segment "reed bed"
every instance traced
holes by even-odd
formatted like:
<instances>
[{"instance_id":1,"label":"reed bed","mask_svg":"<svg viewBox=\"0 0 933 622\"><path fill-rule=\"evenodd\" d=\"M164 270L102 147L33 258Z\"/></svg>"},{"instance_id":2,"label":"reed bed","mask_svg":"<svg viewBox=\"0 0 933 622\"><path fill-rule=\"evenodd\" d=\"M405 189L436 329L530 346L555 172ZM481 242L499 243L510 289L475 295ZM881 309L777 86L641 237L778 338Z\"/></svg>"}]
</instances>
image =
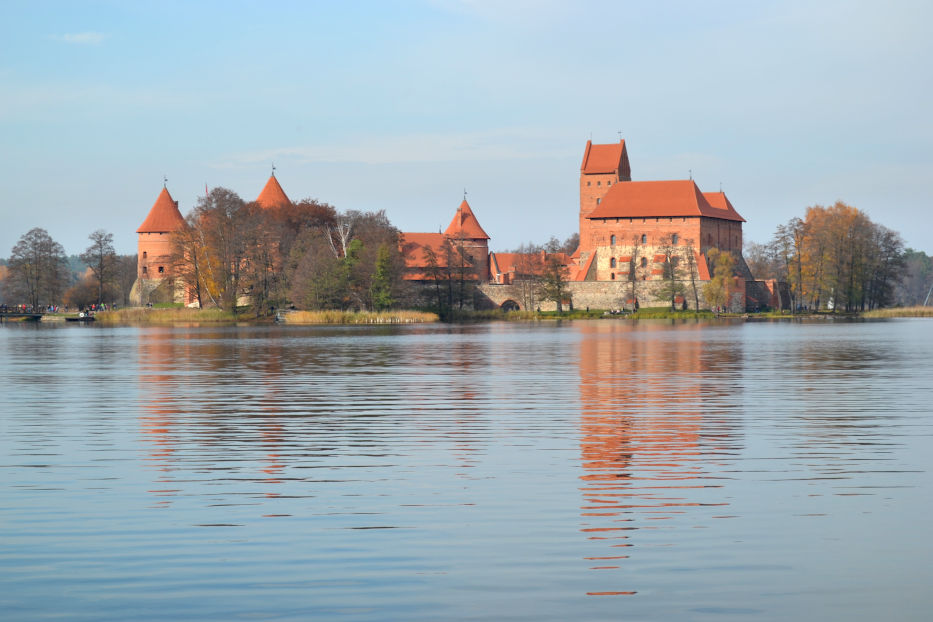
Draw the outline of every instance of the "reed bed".
<instances>
[{"instance_id":1,"label":"reed bed","mask_svg":"<svg viewBox=\"0 0 933 622\"><path fill-rule=\"evenodd\" d=\"M912 307L887 308L868 311L861 313L860 316L866 318L888 318L911 317L933 317L933 306L916 306Z\"/></svg>"},{"instance_id":2,"label":"reed bed","mask_svg":"<svg viewBox=\"0 0 933 622\"><path fill-rule=\"evenodd\" d=\"M97 322L112 324L133 323L169 324L174 323L212 323L233 322L243 318L238 318L231 312L213 308L204 309L190 308L156 308L133 307L110 311L100 311L94 316Z\"/></svg>"},{"instance_id":3,"label":"reed bed","mask_svg":"<svg viewBox=\"0 0 933 622\"><path fill-rule=\"evenodd\" d=\"M430 323L439 321L437 314L417 311L358 312L327 310L319 311L291 311L280 315L280 320L288 324L397 324Z\"/></svg>"}]
</instances>

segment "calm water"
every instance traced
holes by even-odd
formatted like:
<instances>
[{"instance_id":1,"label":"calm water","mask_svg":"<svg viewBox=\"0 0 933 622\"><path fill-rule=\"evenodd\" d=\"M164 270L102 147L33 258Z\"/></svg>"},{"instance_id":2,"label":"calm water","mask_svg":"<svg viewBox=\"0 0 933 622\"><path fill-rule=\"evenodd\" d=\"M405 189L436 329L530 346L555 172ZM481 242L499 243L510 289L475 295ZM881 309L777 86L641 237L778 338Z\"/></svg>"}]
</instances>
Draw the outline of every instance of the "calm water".
<instances>
[{"instance_id":1,"label":"calm water","mask_svg":"<svg viewBox=\"0 0 933 622\"><path fill-rule=\"evenodd\" d=\"M381 328L184 327L0 326L0 618L90 620L698 620L747 619L928 620L933 606L933 320L869 322L682 324L616 321Z\"/></svg>"}]
</instances>

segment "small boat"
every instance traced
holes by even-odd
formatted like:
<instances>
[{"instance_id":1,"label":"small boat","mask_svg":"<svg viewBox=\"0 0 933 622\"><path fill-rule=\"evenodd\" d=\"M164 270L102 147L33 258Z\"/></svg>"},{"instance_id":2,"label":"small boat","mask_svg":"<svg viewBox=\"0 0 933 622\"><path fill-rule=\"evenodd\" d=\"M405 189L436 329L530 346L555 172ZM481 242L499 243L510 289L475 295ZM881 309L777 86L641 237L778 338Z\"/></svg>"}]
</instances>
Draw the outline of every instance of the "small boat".
<instances>
[{"instance_id":1,"label":"small boat","mask_svg":"<svg viewBox=\"0 0 933 622\"><path fill-rule=\"evenodd\" d=\"M95 321L95 316L88 314L81 313L75 317L65 317L66 322L91 322Z\"/></svg>"}]
</instances>

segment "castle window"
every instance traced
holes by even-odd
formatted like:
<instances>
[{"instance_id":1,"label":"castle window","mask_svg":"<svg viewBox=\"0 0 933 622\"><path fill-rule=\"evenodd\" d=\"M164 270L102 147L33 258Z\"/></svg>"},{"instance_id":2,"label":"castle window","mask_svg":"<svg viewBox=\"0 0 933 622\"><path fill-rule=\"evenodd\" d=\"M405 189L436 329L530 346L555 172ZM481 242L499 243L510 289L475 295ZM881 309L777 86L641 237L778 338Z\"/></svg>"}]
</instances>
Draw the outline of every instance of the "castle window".
<instances>
[{"instance_id":1,"label":"castle window","mask_svg":"<svg viewBox=\"0 0 933 622\"><path fill-rule=\"evenodd\" d=\"M597 186L600 186L601 185L601 181L597 181Z\"/></svg>"},{"instance_id":2,"label":"castle window","mask_svg":"<svg viewBox=\"0 0 933 622\"><path fill-rule=\"evenodd\" d=\"M647 267L647 258L643 257L641 259L641 266L642 268Z\"/></svg>"},{"instance_id":3,"label":"castle window","mask_svg":"<svg viewBox=\"0 0 933 622\"><path fill-rule=\"evenodd\" d=\"M591 186L591 181L587 181L587 186Z\"/></svg>"},{"instance_id":4,"label":"castle window","mask_svg":"<svg viewBox=\"0 0 933 622\"><path fill-rule=\"evenodd\" d=\"M610 259L610 267L612 268L616 268L617 262L616 258L614 257Z\"/></svg>"},{"instance_id":5,"label":"castle window","mask_svg":"<svg viewBox=\"0 0 933 622\"><path fill-rule=\"evenodd\" d=\"M646 234L643 234L641 237L641 243L643 244L647 243L647 238Z\"/></svg>"},{"instance_id":6,"label":"castle window","mask_svg":"<svg viewBox=\"0 0 933 622\"><path fill-rule=\"evenodd\" d=\"M142 272L144 275L147 274L147 267L145 266L142 267Z\"/></svg>"},{"instance_id":7,"label":"castle window","mask_svg":"<svg viewBox=\"0 0 933 622\"><path fill-rule=\"evenodd\" d=\"M673 235L672 233L672 244L676 245L677 244L678 244L679 237L678 234L674 233Z\"/></svg>"},{"instance_id":8,"label":"castle window","mask_svg":"<svg viewBox=\"0 0 933 622\"><path fill-rule=\"evenodd\" d=\"M599 205L601 201L601 199L599 198L596 199L596 204Z\"/></svg>"},{"instance_id":9,"label":"castle window","mask_svg":"<svg viewBox=\"0 0 933 622\"><path fill-rule=\"evenodd\" d=\"M142 255L144 259L147 258L147 252L145 251L144 250Z\"/></svg>"},{"instance_id":10,"label":"castle window","mask_svg":"<svg viewBox=\"0 0 933 622\"><path fill-rule=\"evenodd\" d=\"M610 184L612 183L610 179L608 182L607 180L607 186L612 185Z\"/></svg>"},{"instance_id":11,"label":"castle window","mask_svg":"<svg viewBox=\"0 0 933 622\"><path fill-rule=\"evenodd\" d=\"M611 273L611 279L614 280L615 280L615 273Z\"/></svg>"},{"instance_id":12,"label":"castle window","mask_svg":"<svg viewBox=\"0 0 933 622\"><path fill-rule=\"evenodd\" d=\"M611 235L610 238L610 245L612 246L616 245L616 237L615 235Z\"/></svg>"},{"instance_id":13,"label":"castle window","mask_svg":"<svg viewBox=\"0 0 933 622\"><path fill-rule=\"evenodd\" d=\"M158 272L159 274L163 274L164 272L164 266L159 266L158 268Z\"/></svg>"}]
</instances>

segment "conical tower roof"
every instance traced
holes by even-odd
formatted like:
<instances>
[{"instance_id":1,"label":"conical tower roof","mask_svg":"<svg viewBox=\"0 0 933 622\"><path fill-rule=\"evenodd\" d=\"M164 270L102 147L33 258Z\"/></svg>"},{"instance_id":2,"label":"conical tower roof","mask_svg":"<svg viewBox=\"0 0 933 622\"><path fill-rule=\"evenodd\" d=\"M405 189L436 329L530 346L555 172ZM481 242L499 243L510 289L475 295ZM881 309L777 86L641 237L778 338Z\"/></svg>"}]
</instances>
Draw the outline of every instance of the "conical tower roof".
<instances>
[{"instance_id":1,"label":"conical tower roof","mask_svg":"<svg viewBox=\"0 0 933 622\"><path fill-rule=\"evenodd\" d=\"M466 199L464 199L458 209L453 219L444 234L451 238L476 239L491 239L479 224Z\"/></svg>"},{"instance_id":2,"label":"conical tower roof","mask_svg":"<svg viewBox=\"0 0 933 622\"><path fill-rule=\"evenodd\" d=\"M278 182L274 174L270 177L262 191L255 201L263 208L271 208L290 204L291 202Z\"/></svg>"},{"instance_id":3,"label":"conical tower roof","mask_svg":"<svg viewBox=\"0 0 933 622\"><path fill-rule=\"evenodd\" d=\"M178 203L173 199L165 186L161 192L144 221L137 230L137 233L160 233L173 232L185 226L185 222L178 208Z\"/></svg>"}]
</instances>

